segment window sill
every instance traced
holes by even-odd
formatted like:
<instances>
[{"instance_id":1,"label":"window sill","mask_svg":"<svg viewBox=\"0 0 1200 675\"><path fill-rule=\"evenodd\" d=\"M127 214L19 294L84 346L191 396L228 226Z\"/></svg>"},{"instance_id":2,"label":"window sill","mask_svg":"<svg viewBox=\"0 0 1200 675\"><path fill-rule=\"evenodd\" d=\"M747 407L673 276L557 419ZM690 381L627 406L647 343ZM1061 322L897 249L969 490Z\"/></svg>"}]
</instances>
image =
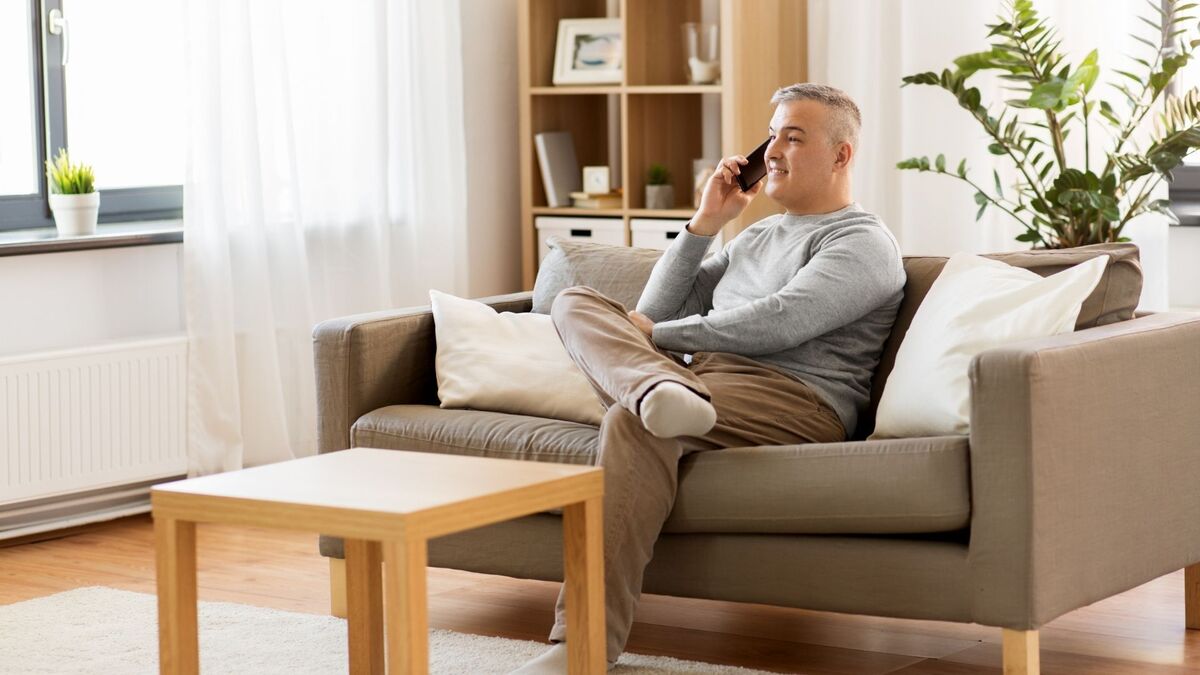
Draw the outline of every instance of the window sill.
<instances>
[{"instance_id":1,"label":"window sill","mask_svg":"<svg viewBox=\"0 0 1200 675\"><path fill-rule=\"evenodd\" d=\"M176 243L183 242L183 220L161 220L123 223L103 223L97 226L96 233L91 235L68 237L59 237L55 228L45 228L0 232L0 256L23 255Z\"/></svg>"}]
</instances>

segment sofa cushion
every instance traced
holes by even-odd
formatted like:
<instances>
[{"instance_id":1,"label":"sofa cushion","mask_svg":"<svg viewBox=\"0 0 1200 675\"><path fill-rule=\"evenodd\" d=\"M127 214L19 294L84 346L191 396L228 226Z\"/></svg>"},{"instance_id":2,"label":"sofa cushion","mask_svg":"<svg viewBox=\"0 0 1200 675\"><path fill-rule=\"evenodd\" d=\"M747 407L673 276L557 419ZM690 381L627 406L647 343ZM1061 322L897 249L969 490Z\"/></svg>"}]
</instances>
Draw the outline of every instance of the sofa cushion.
<instances>
[{"instance_id":1,"label":"sofa cushion","mask_svg":"<svg viewBox=\"0 0 1200 675\"><path fill-rule=\"evenodd\" d=\"M596 391L568 354L550 316L529 312L498 312L484 303L429 290L435 326L436 345L435 368L441 407L486 410L566 420L598 426L605 412Z\"/></svg>"},{"instance_id":2,"label":"sofa cushion","mask_svg":"<svg viewBox=\"0 0 1200 675\"><path fill-rule=\"evenodd\" d=\"M598 427L580 423L496 412L440 408L426 405L394 405L375 410L358 419L351 429L351 446L390 449L578 464L590 464L594 462L598 441Z\"/></svg>"},{"instance_id":3,"label":"sofa cushion","mask_svg":"<svg viewBox=\"0 0 1200 675\"><path fill-rule=\"evenodd\" d=\"M941 437L732 449L688 454L682 462L676 505L663 530L669 532L880 534L944 532L966 527L969 519L968 458L966 437ZM402 405L377 409L357 420L351 431L352 445L357 446L582 464L593 463L598 443L598 428L583 424L492 412L442 409L434 406Z\"/></svg>"},{"instance_id":4,"label":"sofa cushion","mask_svg":"<svg viewBox=\"0 0 1200 675\"><path fill-rule=\"evenodd\" d=\"M1142 284L1142 275L1137 247L1129 242L1086 246L1067 249L1029 250L983 256L1033 271L1043 277L1052 275L1102 254L1109 256L1109 262L1100 280L1083 304L1075 325L1076 331L1131 319L1140 299ZM874 428L875 413L888 376L894 366L898 350L918 308L949 259L945 257L907 256L903 260L907 278L902 302L873 378L869 410L860 418L855 438L865 438Z\"/></svg>"},{"instance_id":5,"label":"sofa cushion","mask_svg":"<svg viewBox=\"0 0 1200 675\"><path fill-rule=\"evenodd\" d=\"M1010 344L1073 331L1084 300L1090 295L1107 265L1107 257L1099 256L1050 277L1042 277L1032 271L971 254L959 253L951 258L920 305L900 347L876 413L876 427L870 438L966 435L970 429L971 379L969 375L971 361L981 353Z\"/></svg>"},{"instance_id":6,"label":"sofa cushion","mask_svg":"<svg viewBox=\"0 0 1200 675\"><path fill-rule=\"evenodd\" d=\"M665 526L667 532L732 532L822 534L884 534L944 532L965 528L969 522L970 510L967 437L955 436L744 448L694 453L685 457L680 468L680 484L675 506Z\"/></svg>"},{"instance_id":7,"label":"sofa cushion","mask_svg":"<svg viewBox=\"0 0 1200 675\"><path fill-rule=\"evenodd\" d=\"M662 251L559 239L551 239L549 254L541 261L533 292L533 312L549 314L554 300L561 291L574 286L588 286L617 301L629 309L634 308Z\"/></svg>"}]
</instances>

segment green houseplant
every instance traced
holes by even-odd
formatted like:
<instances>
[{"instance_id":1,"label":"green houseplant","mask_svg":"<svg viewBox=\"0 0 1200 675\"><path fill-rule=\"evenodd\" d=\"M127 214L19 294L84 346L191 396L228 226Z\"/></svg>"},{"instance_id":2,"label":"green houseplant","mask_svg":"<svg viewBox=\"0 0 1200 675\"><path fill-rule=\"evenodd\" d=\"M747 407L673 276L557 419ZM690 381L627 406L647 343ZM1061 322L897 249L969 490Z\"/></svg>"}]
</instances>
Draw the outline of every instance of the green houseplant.
<instances>
[{"instance_id":1,"label":"green houseplant","mask_svg":"<svg viewBox=\"0 0 1200 675\"><path fill-rule=\"evenodd\" d=\"M60 148L58 155L51 161L46 161L46 173L50 189L49 202L60 236L74 236L94 234L98 217L99 201L99 194L95 189L94 173L90 166L72 162L67 151Z\"/></svg>"},{"instance_id":2,"label":"green houseplant","mask_svg":"<svg viewBox=\"0 0 1200 675\"><path fill-rule=\"evenodd\" d=\"M674 205L674 198L673 187L670 183L670 173L666 166L658 163L652 163L647 170L647 179L645 198L647 209L671 209Z\"/></svg>"},{"instance_id":3,"label":"green houseplant","mask_svg":"<svg viewBox=\"0 0 1200 675\"><path fill-rule=\"evenodd\" d=\"M904 76L902 85L931 85L947 91L987 131L990 153L1004 157L1015 166L1018 178L1007 190L995 170L991 186L972 180L965 158L951 171L944 155L915 157L898 162L899 169L941 173L965 182L974 189L978 220L989 207L997 208L1020 222L1025 229L1016 239L1041 247L1056 248L1129 240L1121 234L1128 221L1146 212L1159 212L1174 220L1166 200L1150 198L1154 188L1200 145L1200 93L1195 88L1179 97L1168 93L1168 85L1191 58L1200 41L1181 39L1197 5L1191 2L1146 0L1149 9L1139 24L1147 35L1131 35L1143 46L1131 59L1132 67L1112 70L1122 110L1092 92L1100 74L1099 52L1095 49L1073 68L1060 53L1056 29L1036 13L1032 0L1009 0L996 24L988 24L990 50L957 57L953 68ZM992 108L983 103L980 90L967 84L973 74L997 70L1015 96ZM1094 165L1088 158L1099 127L1110 131L1103 167ZM1081 165L1069 163L1067 142L1073 130L1084 151ZM1148 143L1138 143L1134 133L1143 130L1153 121Z\"/></svg>"}]
</instances>

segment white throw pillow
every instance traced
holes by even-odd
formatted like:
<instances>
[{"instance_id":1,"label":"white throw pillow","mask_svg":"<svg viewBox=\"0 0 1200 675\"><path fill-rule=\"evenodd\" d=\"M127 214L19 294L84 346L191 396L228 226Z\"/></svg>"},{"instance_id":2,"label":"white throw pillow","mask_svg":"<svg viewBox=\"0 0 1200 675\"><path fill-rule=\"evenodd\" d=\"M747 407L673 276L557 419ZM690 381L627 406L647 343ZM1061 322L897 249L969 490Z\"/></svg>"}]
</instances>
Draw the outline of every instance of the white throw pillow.
<instances>
[{"instance_id":1,"label":"white throw pillow","mask_svg":"<svg viewBox=\"0 0 1200 675\"><path fill-rule=\"evenodd\" d=\"M439 399L443 408L467 408L544 417L599 425L604 411L595 391L568 355L548 314L498 312L486 304L431 290L430 295L435 326L436 344L435 365Z\"/></svg>"},{"instance_id":2,"label":"white throw pillow","mask_svg":"<svg viewBox=\"0 0 1200 675\"><path fill-rule=\"evenodd\" d=\"M970 393L969 366L972 359L983 351L1012 342L1073 331L1082 304L1103 275L1107 259L1104 254L1046 278L999 261L961 253L951 257L921 303L897 353L895 364L881 396L872 439L967 434L969 430Z\"/></svg>"}]
</instances>

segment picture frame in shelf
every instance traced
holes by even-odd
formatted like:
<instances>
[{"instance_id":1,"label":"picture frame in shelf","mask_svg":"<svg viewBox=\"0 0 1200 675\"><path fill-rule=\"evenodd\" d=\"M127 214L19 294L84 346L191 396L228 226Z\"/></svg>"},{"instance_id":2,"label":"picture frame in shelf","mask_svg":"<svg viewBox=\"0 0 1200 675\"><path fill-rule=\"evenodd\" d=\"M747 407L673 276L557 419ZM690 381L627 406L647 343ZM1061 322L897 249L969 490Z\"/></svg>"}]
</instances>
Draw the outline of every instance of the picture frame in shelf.
<instances>
[{"instance_id":1,"label":"picture frame in shelf","mask_svg":"<svg viewBox=\"0 0 1200 675\"><path fill-rule=\"evenodd\" d=\"M591 18L587 19L563 19L559 21L552 81L554 85L591 84L619 84L622 79L623 30L620 18Z\"/></svg>"}]
</instances>

